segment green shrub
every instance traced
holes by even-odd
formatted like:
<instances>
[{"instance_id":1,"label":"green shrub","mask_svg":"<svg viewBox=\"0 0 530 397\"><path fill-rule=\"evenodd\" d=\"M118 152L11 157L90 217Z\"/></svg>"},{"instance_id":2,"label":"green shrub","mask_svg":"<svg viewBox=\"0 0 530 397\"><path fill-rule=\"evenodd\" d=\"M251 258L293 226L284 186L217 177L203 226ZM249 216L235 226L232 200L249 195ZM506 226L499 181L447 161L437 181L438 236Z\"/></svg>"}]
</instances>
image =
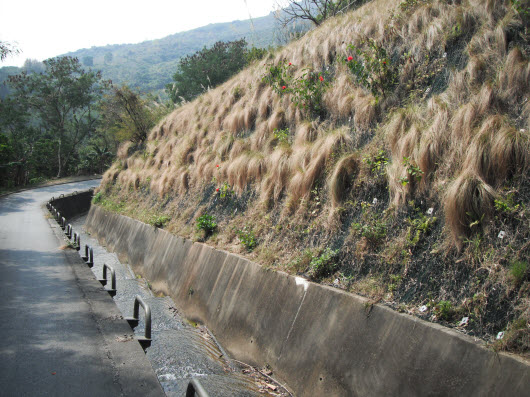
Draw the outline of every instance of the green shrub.
<instances>
[{"instance_id":1,"label":"green shrub","mask_svg":"<svg viewBox=\"0 0 530 397\"><path fill-rule=\"evenodd\" d=\"M255 236L252 230L246 230L246 228L242 230L237 231L238 238L248 251L252 251L256 246L257 244Z\"/></svg>"},{"instance_id":2,"label":"green shrub","mask_svg":"<svg viewBox=\"0 0 530 397\"><path fill-rule=\"evenodd\" d=\"M214 231L217 227L217 225L213 216L206 214L204 214L197 218L197 230L202 230L204 231L206 235L208 235L214 232Z\"/></svg>"},{"instance_id":3,"label":"green shrub","mask_svg":"<svg viewBox=\"0 0 530 397\"><path fill-rule=\"evenodd\" d=\"M367 38L361 42L359 48L351 44L348 48L354 52L356 56L351 56L346 59L347 66L355 77L357 82L369 90L376 99L377 102L381 96L386 97L391 89L397 84L398 72L397 67L393 66L385 48L375 40L370 38Z\"/></svg>"},{"instance_id":4,"label":"green shrub","mask_svg":"<svg viewBox=\"0 0 530 397\"><path fill-rule=\"evenodd\" d=\"M329 79L326 73L320 73L308 68L303 69L301 75L294 79L292 71L294 67L291 63L284 62L277 65L269 65L267 71L261 80L268 84L280 95L291 94L290 101L296 105L300 110L308 115L320 116L324 115L325 111L323 101L323 95L326 89L329 85Z\"/></svg>"},{"instance_id":5,"label":"green shrub","mask_svg":"<svg viewBox=\"0 0 530 397\"><path fill-rule=\"evenodd\" d=\"M510 265L509 272L509 273L514 284L517 285L521 284L524 279L526 278L528 270L528 262L522 261L515 261Z\"/></svg>"},{"instance_id":6,"label":"green shrub","mask_svg":"<svg viewBox=\"0 0 530 397\"><path fill-rule=\"evenodd\" d=\"M439 319L448 321L451 320L455 312L451 302L444 300L442 300L436 305L435 310L437 313Z\"/></svg>"},{"instance_id":7,"label":"green shrub","mask_svg":"<svg viewBox=\"0 0 530 397\"><path fill-rule=\"evenodd\" d=\"M387 233L388 222L385 218L385 214L371 211L370 209L372 205L366 202L362 202L361 205L363 211L362 218L362 222L356 222L352 223L352 230L357 234L373 242L375 242L385 237Z\"/></svg>"},{"instance_id":8,"label":"green shrub","mask_svg":"<svg viewBox=\"0 0 530 397\"><path fill-rule=\"evenodd\" d=\"M319 256L313 257L310 263L310 268L308 274L311 279L316 280L320 279L332 273L338 265L334 262L339 252L338 250L331 250L330 248L326 248Z\"/></svg>"},{"instance_id":9,"label":"green shrub","mask_svg":"<svg viewBox=\"0 0 530 397\"><path fill-rule=\"evenodd\" d=\"M103 198L102 192L98 192L93 196L92 201L93 204L97 204L101 202Z\"/></svg>"},{"instance_id":10,"label":"green shrub","mask_svg":"<svg viewBox=\"0 0 530 397\"><path fill-rule=\"evenodd\" d=\"M401 183L405 186L409 183L414 179L418 180L416 181L421 181L423 175L423 171L415 164L411 161L409 157L404 157L403 160L403 164L406 168L407 172L409 175L409 177L406 177L400 178Z\"/></svg>"},{"instance_id":11,"label":"green shrub","mask_svg":"<svg viewBox=\"0 0 530 397\"><path fill-rule=\"evenodd\" d=\"M149 218L148 223L149 224L155 227L162 228L169 222L171 218L169 216L165 215L154 215Z\"/></svg>"},{"instance_id":12,"label":"green shrub","mask_svg":"<svg viewBox=\"0 0 530 397\"><path fill-rule=\"evenodd\" d=\"M380 175L384 174L386 166L388 163L388 158L384 150L380 150L376 155L372 156L368 156L363 158L363 162L367 164L370 168L371 173L375 175Z\"/></svg>"}]
</instances>

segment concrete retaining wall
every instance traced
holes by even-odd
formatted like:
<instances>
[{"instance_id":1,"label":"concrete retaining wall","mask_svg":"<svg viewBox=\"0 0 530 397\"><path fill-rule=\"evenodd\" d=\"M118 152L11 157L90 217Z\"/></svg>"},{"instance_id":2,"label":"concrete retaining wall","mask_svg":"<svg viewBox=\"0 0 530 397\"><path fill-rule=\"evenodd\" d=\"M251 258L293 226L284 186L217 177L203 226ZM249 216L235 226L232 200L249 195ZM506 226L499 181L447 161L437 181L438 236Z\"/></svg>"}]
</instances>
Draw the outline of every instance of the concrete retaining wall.
<instances>
[{"instance_id":1,"label":"concrete retaining wall","mask_svg":"<svg viewBox=\"0 0 530 397\"><path fill-rule=\"evenodd\" d=\"M49 200L52 204L61 214L67 221L73 216L88 212L90 208L91 202L93 195L93 189L81 192L75 192L71 194Z\"/></svg>"},{"instance_id":2,"label":"concrete retaining wall","mask_svg":"<svg viewBox=\"0 0 530 397\"><path fill-rule=\"evenodd\" d=\"M377 305L367 314L365 299L339 290L318 285L283 273L265 270L258 265L238 256L180 238L132 219L111 213L92 206L87 221L87 229L141 274L150 280L154 287L171 296L179 309L186 317L203 322L211 329L223 346L236 358L247 362L272 365L275 375L285 380L298 396L452 396L527 396L530 389L530 367L520 359L486 349L470 338L446 328Z\"/></svg>"}]
</instances>

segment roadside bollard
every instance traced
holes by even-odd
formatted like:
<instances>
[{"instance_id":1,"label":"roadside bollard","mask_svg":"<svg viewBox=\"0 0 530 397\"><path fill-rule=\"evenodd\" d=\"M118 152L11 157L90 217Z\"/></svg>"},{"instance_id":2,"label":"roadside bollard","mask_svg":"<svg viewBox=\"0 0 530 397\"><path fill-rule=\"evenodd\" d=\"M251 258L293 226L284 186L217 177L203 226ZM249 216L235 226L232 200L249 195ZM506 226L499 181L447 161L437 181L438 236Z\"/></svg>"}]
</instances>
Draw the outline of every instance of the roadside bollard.
<instances>
[{"instance_id":1,"label":"roadside bollard","mask_svg":"<svg viewBox=\"0 0 530 397\"><path fill-rule=\"evenodd\" d=\"M85 255L81 257L83 258L82 259L86 262L87 262L89 258L89 247L86 243L85 246Z\"/></svg>"},{"instance_id":2,"label":"roadside bollard","mask_svg":"<svg viewBox=\"0 0 530 397\"><path fill-rule=\"evenodd\" d=\"M186 393L186 397L193 397L197 395L199 397L208 397L208 394L200 383L198 379L194 378L188 383L188 385Z\"/></svg>"},{"instance_id":3,"label":"roadside bollard","mask_svg":"<svg viewBox=\"0 0 530 397\"><path fill-rule=\"evenodd\" d=\"M108 280L107 277L107 270L109 270L111 278L111 288L106 290L111 296L115 296L116 294L116 279L115 272L113 268L106 264L104 264L103 267L103 275L102 279L97 280L104 286L107 285Z\"/></svg>"},{"instance_id":4,"label":"roadside bollard","mask_svg":"<svg viewBox=\"0 0 530 397\"><path fill-rule=\"evenodd\" d=\"M62 217L61 220L61 224L60 224L62 229L64 230L65 229L66 221L65 217Z\"/></svg>"},{"instance_id":5,"label":"roadside bollard","mask_svg":"<svg viewBox=\"0 0 530 397\"><path fill-rule=\"evenodd\" d=\"M138 342L140 343L144 350L151 345L151 312L150 308L143 300L140 295L136 295L134 300L133 317L131 318L126 318L126 320L133 329L138 325L139 321L139 306L141 305L144 310L145 314L145 336L142 338L138 338Z\"/></svg>"},{"instance_id":6,"label":"roadside bollard","mask_svg":"<svg viewBox=\"0 0 530 397\"><path fill-rule=\"evenodd\" d=\"M87 263L87 264L91 269L94 265L93 254L93 250L90 246L89 253L89 257Z\"/></svg>"}]
</instances>

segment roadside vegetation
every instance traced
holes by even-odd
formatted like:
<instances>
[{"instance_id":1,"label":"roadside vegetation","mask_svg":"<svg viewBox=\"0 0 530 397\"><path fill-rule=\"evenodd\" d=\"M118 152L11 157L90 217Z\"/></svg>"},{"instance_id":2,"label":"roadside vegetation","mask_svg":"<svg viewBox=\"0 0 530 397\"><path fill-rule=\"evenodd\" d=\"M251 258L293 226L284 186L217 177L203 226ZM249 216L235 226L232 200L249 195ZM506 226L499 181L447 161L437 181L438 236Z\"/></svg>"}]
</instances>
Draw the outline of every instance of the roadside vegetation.
<instances>
[{"instance_id":1,"label":"roadside vegetation","mask_svg":"<svg viewBox=\"0 0 530 397\"><path fill-rule=\"evenodd\" d=\"M141 218L141 213L155 209L171 218L164 226L170 232L243 254L271 269L282 270L372 298L395 308L488 340L493 347L528 355L530 330L530 208L530 87L529 2L517 0L374 0L346 13L339 13L296 41L254 63L223 84L176 109L150 131L143 150L129 150L132 143L122 144L117 160L105 174L100 191L107 208L118 206L121 213ZM212 232L198 234L198 225L208 218L216 224Z\"/></svg>"}]
</instances>

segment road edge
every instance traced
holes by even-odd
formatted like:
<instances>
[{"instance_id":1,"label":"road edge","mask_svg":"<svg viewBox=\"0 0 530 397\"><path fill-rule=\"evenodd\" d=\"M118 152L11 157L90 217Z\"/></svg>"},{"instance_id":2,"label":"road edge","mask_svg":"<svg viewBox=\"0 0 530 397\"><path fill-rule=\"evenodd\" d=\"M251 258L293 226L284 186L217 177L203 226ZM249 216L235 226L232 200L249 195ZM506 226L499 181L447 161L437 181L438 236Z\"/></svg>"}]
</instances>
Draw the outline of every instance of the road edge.
<instances>
[{"instance_id":1,"label":"road edge","mask_svg":"<svg viewBox=\"0 0 530 397\"><path fill-rule=\"evenodd\" d=\"M163 389L151 365L139 343L134 338L134 334L113 300L96 279L93 273L80 257L77 251L70 249L64 249L63 253L74 274L76 283L91 310L91 314L105 342L105 350L115 371L114 378L120 386L123 396L165 396ZM50 214L43 204L42 209L54 234L61 245L67 244L62 230L52 217L46 216Z\"/></svg>"}]
</instances>

